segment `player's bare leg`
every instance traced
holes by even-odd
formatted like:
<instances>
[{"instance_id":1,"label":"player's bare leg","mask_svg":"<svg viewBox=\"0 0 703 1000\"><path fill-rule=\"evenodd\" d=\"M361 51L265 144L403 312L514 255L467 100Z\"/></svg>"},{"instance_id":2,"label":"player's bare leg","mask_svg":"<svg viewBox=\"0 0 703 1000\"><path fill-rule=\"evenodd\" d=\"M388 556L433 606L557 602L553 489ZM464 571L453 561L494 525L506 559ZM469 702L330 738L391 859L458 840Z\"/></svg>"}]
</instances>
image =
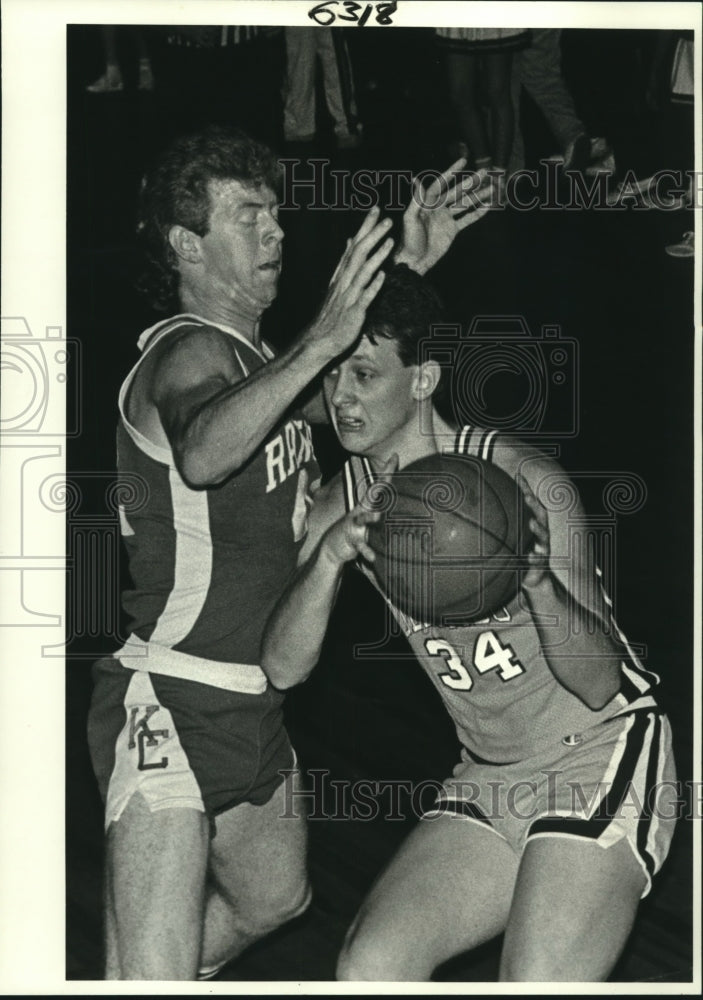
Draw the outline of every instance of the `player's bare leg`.
<instances>
[{"instance_id":1,"label":"player's bare leg","mask_svg":"<svg viewBox=\"0 0 703 1000\"><path fill-rule=\"evenodd\" d=\"M193 809L179 808L151 811L139 792L133 795L119 820L111 824L107 835L106 894L107 977L125 980L187 980L195 978L200 948L208 842L208 823L204 814Z\"/></svg>"},{"instance_id":2,"label":"player's bare leg","mask_svg":"<svg viewBox=\"0 0 703 1000\"><path fill-rule=\"evenodd\" d=\"M104 979L109 980L120 980L120 971L117 942L117 938L112 881L106 864L103 882L104 904L104 927L105 961Z\"/></svg>"},{"instance_id":3,"label":"player's bare leg","mask_svg":"<svg viewBox=\"0 0 703 1000\"><path fill-rule=\"evenodd\" d=\"M414 830L371 890L349 932L338 963L337 979L353 981L427 981L438 964L463 951L475 947L501 933L506 926L518 867L518 858L502 838L478 824L450 815L433 820L424 820Z\"/></svg>"},{"instance_id":4,"label":"player's bare leg","mask_svg":"<svg viewBox=\"0 0 703 1000\"><path fill-rule=\"evenodd\" d=\"M645 875L625 839L604 850L594 842L563 838L540 838L529 843L524 853L516 885L513 904L506 932L501 967L501 981L586 982L604 981L610 973L630 933L640 898L645 886Z\"/></svg>"},{"instance_id":5,"label":"player's bare leg","mask_svg":"<svg viewBox=\"0 0 703 1000\"><path fill-rule=\"evenodd\" d=\"M306 856L306 819L296 799L291 799L291 789L297 788L299 780L297 772L280 785L270 800L260 807L245 802L216 818L216 834L211 845L210 863L201 966L203 972L215 970L239 955L244 948L304 910L309 902Z\"/></svg>"}]
</instances>

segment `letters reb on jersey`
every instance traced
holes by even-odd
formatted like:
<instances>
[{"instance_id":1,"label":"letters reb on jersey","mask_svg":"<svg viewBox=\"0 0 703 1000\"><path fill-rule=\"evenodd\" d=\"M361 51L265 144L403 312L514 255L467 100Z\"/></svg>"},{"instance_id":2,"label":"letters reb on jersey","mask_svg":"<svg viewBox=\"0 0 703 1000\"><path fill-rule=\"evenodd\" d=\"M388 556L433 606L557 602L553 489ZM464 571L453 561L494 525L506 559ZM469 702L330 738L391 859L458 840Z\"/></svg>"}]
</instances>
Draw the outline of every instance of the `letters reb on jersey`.
<instances>
[{"instance_id":1,"label":"letters reb on jersey","mask_svg":"<svg viewBox=\"0 0 703 1000\"><path fill-rule=\"evenodd\" d=\"M270 492L283 482L293 473L312 458L313 450L311 431L306 421L301 419L288 420L282 431L265 445L267 476L266 493Z\"/></svg>"}]
</instances>

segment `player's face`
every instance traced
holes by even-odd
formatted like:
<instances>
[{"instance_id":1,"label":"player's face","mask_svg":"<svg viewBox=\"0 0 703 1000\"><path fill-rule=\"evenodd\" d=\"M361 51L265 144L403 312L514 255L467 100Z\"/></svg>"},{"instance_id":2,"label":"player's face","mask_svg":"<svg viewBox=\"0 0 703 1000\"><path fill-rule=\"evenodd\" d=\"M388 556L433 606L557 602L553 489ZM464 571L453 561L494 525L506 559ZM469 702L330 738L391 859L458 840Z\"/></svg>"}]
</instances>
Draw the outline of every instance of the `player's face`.
<instances>
[{"instance_id":1,"label":"player's face","mask_svg":"<svg viewBox=\"0 0 703 1000\"><path fill-rule=\"evenodd\" d=\"M417 378L417 366L404 366L398 355L393 341L379 337L376 345L364 337L351 355L327 372L324 381L325 398L337 436L345 449L353 453L386 461L394 451L400 455L405 450L403 444L418 433L418 403L413 391Z\"/></svg>"},{"instance_id":2,"label":"player's face","mask_svg":"<svg viewBox=\"0 0 703 1000\"><path fill-rule=\"evenodd\" d=\"M281 269L283 232L278 223L278 201L274 193L266 186L245 185L235 180L210 181L211 208L208 233L200 240L201 254L209 295L224 305L231 301L241 310L258 316L274 301Z\"/></svg>"}]
</instances>

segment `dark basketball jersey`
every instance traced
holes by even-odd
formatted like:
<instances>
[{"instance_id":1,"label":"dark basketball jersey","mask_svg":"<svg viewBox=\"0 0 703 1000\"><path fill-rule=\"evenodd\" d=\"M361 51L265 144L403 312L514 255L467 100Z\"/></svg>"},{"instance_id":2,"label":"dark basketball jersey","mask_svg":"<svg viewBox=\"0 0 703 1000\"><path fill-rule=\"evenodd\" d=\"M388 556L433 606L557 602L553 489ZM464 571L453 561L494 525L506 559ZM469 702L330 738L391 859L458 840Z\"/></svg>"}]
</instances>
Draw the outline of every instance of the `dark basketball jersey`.
<instances>
[{"instance_id":1,"label":"dark basketball jersey","mask_svg":"<svg viewBox=\"0 0 703 1000\"><path fill-rule=\"evenodd\" d=\"M455 724L460 742L474 755L490 762L522 761L557 739L566 739L623 710L655 704L649 692L657 676L644 671L614 622L610 624L628 652L622 663L622 690L600 711L593 711L556 680L541 650L540 636L523 593L519 591L514 598L486 619L461 626L435 626L417 621L395 608L384 593L385 600L420 663L439 692ZM357 503L374 477L368 460L354 457L346 463L341 477L348 511ZM495 432L463 427L449 452L477 455L490 461ZM359 564L374 585L379 586L370 570Z\"/></svg>"},{"instance_id":2,"label":"dark basketball jersey","mask_svg":"<svg viewBox=\"0 0 703 1000\"><path fill-rule=\"evenodd\" d=\"M120 395L120 418L117 435L118 470L142 477L146 499L141 508L122 514L121 525L134 587L123 595L123 604L131 619L131 631L141 640L191 656L224 663L259 664L263 629L270 613L297 562L298 553L307 530L310 482L319 478L309 426L299 414L287 416L270 432L254 456L225 482L207 489L191 489L179 476L170 449L155 445L128 422L125 410L126 394L145 355L159 342L184 326L221 329L235 340L237 360L244 378L273 356L267 347L263 354L237 332L186 314L161 322L144 333L138 343L144 353L123 384Z\"/></svg>"}]
</instances>

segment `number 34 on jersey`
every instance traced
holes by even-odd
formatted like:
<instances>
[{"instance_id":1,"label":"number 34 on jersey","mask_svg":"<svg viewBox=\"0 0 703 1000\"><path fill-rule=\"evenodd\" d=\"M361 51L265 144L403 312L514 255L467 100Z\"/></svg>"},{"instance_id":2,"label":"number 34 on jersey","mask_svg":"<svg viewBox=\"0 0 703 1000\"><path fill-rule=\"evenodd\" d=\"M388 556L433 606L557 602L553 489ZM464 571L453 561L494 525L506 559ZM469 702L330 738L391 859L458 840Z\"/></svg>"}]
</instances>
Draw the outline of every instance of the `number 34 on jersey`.
<instances>
[{"instance_id":1,"label":"number 34 on jersey","mask_svg":"<svg viewBox=\"0 0 703 1000\"><path fill-rule=\"evenodd\" d=\"M496 669L502 682L506 682L525 672L510 645L502 643L493 631L488 630L478 634L473 651L473 669L480 675ZM442 639L426 639L425 644L428 654L433 657L440 657L445 661L447 669L438 675L441 681L448 687L454 690L470 690L473 686L474 681L471 673L453 646Z\"/></svg>"}]
</instances>

